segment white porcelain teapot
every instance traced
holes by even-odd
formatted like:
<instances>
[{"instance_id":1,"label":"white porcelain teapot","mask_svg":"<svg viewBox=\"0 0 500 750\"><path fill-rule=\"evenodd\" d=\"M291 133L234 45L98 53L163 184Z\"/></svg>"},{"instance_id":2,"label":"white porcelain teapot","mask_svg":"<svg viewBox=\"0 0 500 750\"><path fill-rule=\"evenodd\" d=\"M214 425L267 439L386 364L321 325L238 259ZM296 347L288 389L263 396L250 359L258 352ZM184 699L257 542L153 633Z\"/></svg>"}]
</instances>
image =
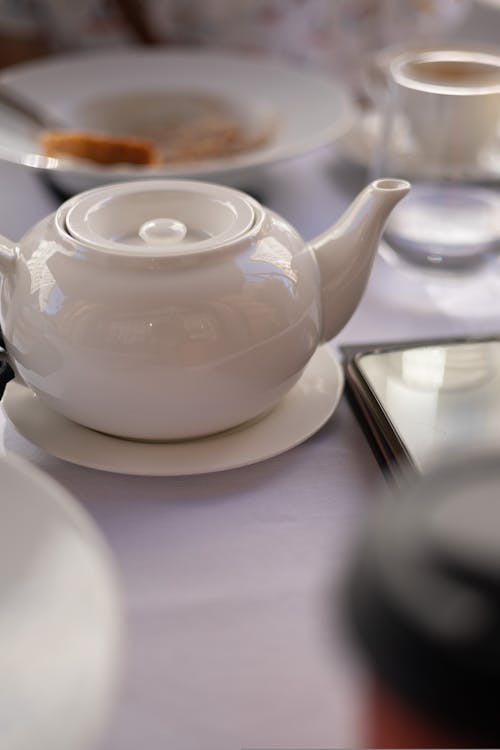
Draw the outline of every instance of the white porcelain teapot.
<instances>
[{"instance_id":1,"label":"white porcelain teapot","mask_svg":"<svg viewBox=\"0 0 500 750\"><path fill-rule=\"evenodd\" d=\"M228 429L264 413L295 384L319 344L333 337L349 319L363 294L383 226L391 208L410 190L407 182L386 178L372 183L359 195L335 226L307 244L289 223L242 192L218 185L176 180L129 182L93 189L71 199L29 231L17 245L0 237L1 324L9 360L18 376L53 410L84 426L121 437L148 440L187 439Z\"/></svg>"}]
</instances>

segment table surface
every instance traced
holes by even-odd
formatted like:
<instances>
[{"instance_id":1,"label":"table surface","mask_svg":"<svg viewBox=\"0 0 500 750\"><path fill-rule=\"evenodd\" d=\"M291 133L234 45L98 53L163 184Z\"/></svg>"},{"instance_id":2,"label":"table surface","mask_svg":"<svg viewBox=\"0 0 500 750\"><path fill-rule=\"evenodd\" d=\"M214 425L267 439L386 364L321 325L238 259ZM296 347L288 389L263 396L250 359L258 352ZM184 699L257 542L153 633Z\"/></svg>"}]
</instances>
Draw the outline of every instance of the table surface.
<instances>
[{"instance_id":1,"label":"table surface","mask_svg":"<svg viewBox=\"0 0 500 750\"><path fill-rule=\"evenodd\" d=\"M292 450L267 461L236 470L194 477L153 478L119 475L87 469L51 457L22 438L0 412L1 449L20 454L58 480L82 503L105 535L116 559L124 597L127 637L122 685L104 746L108 750L196 749L349 747L360 745L363 671L348 644L340 615L338 595L359 528L385 481L344 396L333 417L316 435ZM424 292L421 279L391 267L378 257L366 293L353 318L331 346L348 343L482 333L495 330L495 318L481 316L486 306L498 297L498 278L457 281L455 294L441 295L430 287ZM362 172L339 160L331 148L263 171L258 189L264 202L290 220L307 240L336 220L366 179ZM59 204L48 185L30 170L2 164L0 218L2 232L15 239Z\"/></svg>"}]
</instances>

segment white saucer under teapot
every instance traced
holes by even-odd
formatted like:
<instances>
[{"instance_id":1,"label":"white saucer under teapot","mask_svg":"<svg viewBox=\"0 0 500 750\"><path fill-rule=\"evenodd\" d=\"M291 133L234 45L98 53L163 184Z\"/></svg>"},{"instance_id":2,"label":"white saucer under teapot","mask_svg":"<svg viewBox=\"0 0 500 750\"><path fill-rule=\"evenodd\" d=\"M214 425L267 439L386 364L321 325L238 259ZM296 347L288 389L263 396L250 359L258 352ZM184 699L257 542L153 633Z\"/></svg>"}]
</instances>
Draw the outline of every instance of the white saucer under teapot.
<instances>
[{"instance_id":1,"label":"white saucer under teapot","mask_svg":"<svg viewBox=\"0 0 500 750\"><path fill-rule=\"evenodd\" d=\"M337 224L307 244L289 223L242 192L227 187L199 182L167 180L122 183L94 189L72 198L30 230L17 245L0 237L0 267L3 277L0 308L2 330L10 362L18 377L51 409L84 426L116 436L147 440L187 439L228 429L262 414L292 388L320 343L336 335L352 315L363 293L389 210L410 190L408 182L384 178L371 184L358 196Z\"/></svg>"}]
</instances>

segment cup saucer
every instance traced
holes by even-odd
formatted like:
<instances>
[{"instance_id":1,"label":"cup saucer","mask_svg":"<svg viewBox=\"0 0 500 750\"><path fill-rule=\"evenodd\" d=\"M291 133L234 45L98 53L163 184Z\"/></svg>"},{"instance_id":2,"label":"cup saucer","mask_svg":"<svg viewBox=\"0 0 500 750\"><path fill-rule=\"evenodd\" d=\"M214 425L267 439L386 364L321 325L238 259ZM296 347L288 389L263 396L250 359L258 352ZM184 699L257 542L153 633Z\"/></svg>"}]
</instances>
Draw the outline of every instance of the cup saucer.
<instances>
[{"instance_id":1,"label":"cup saucer","mask_svg":"<svg viewBox=\"0 0 500 750\"><path fill-rule=\"evenodd\" d=\"M51 455L82 466L118 473L155 476L191 475L232 469L258 462L282 453L304 441L322 427L336 409L342 393L344 380L342 369L331 348L327 345L318 348L299 380L284 398L270 411L259 419L225 432L199 439L166 443L141 442L114 437L88 429L61 416L46 406L26 387L15 381L8 382L2 402L6 415L21 435Z\"/></svg>"},{"instance_id":2,"label":"cup saucer","mask_svg":"<svg viewBox=\"0 0 500 750\"><path fill-rule=\"evenodd\" d=\"M382 116L378 110L360 111L356 125L343 135L338 144L338 153L349 162L361 168L370 170L374 164L376 146L381 140ZM405 172L409 177L416 178L429 172L429 159L417 149L408 132L400 127L396 127L390 143L390 156L405 164ZM480 181L486 183L496 183L500 176L500 129L491 148L486 150L477 164L473 166L467 174L467 179Z\"/></svg>"}]
</instances>

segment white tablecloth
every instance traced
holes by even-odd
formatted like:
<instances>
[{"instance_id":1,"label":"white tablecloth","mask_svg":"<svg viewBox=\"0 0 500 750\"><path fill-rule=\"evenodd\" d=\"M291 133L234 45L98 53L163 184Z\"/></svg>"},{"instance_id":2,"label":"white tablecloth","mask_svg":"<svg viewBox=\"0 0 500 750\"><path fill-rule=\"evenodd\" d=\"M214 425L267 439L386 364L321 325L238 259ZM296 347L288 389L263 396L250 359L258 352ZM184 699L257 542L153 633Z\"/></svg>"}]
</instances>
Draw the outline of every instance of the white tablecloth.
<instances>
[{"instance_id":1,"label":"white tablecloth","mask_svg":"<svg viewBox=\"0 0 500 750\"><path fill-rule=\"evenodd\" d=\"M361 522L383 484L382 474L344 398L332 419L311 439L285 454L246 468L210 475L176 478L149 478L119 475L82 468L49 456L22 438L0 412L1 449L22 455L59 481L82 503L104 533L115 556L123 590L127 638L121 690L104 745L107 750L233 750L237 748L300 748L354 746L362 742L360 724L362 673L345 640L336 597ZM454 303L452 316L444 312L440 295L415 294L415 282L377 260L367 292L352 320L333 344L493 331L497 320L474 317ZM338 216L361 184L360 175L334 159L330 150L271 168L259 184L263 200L293 223L307 239L326 228ZM58 204L44 182L21 167L1 165L0 229L14 239ZM497 295L496 281L485 297Z\"/></svg>"}]
</instances>

